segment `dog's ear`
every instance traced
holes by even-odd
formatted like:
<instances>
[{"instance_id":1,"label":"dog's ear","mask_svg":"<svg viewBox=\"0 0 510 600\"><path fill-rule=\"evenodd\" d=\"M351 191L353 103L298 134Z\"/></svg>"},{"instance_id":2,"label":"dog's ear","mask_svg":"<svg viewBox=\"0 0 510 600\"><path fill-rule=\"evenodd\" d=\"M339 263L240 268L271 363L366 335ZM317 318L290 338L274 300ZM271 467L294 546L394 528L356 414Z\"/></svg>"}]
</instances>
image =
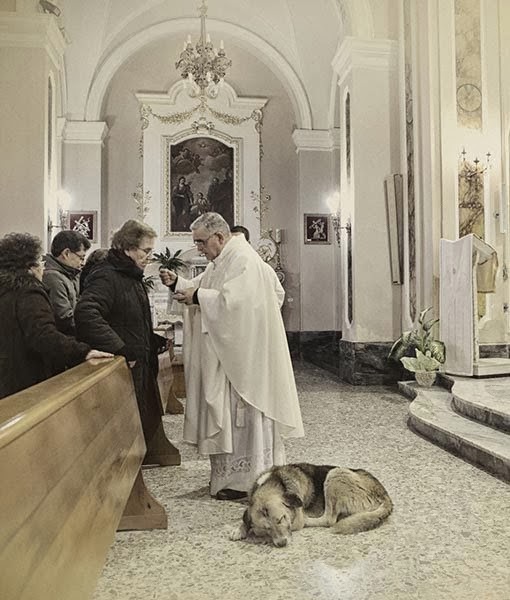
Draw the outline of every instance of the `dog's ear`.
<instances>
[{"instance_id":1,"label":"dog's ear","mask_svg":"<svg viewBox=\"0 0 510 600\"><path fill-rule=\"evenodd\" d=\"M250 510L246 509L243 514L242 519L247 531L250 530L252 523L249 513L249 511Z\"/></svg>"},{"instance_id":2,"label":"dog's ear","mask_svg":"<svg viewBox=\"0 0 510 600\"><path fill-rule=\"evenodd\" d=\"M303 503L301 499L296 494L290 493L285 493L284 496L284 504L289 508L298 508L303 507Z\"/></svg>"}]
</instances>

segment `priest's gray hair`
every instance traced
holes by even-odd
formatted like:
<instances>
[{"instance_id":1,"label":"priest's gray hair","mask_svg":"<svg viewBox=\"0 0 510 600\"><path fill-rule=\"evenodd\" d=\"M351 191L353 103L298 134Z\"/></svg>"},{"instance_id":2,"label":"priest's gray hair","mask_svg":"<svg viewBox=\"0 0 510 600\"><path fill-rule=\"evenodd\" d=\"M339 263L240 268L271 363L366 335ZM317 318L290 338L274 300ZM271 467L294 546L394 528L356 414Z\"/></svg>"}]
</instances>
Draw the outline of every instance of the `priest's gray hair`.
<instances>
[{"instance_id":1,"label":"priest's gray hair","mask_svg":"<svg viewBox=\"0 0 510 600\"><path fill-rule=\"evenodd\" d=\"M200 216L191 224L190 229L192 231L202 227L206 229L210 235L217 233L221 233L230 238L230 228L228 224L220 214L213 212L207 212Z\"/></svg>"}]
</instances>

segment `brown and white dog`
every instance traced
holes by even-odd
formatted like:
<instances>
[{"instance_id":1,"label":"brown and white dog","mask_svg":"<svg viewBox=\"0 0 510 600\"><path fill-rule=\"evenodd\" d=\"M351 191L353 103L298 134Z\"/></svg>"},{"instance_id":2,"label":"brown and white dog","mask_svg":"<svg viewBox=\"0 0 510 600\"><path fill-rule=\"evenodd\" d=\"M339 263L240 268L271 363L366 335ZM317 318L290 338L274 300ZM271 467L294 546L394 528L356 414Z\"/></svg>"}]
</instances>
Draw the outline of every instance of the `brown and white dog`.
<instances>
[{"instance_id":1,"label":"brown and white dog","mask_svg":"<svg viewBox=\"0 0 510 600\"><path fill-rule=\"evenodd\" d=\"M380 525L392 512L393 504L385 488L373 475L363 470L305 463L274 466L260 475L257 479L249 495L249 506L243 514L242 525L231 532L230 539L235 540L248 539L261 542L271 542L279 548L288 545L292 531L314 526L331 527L334 533L345 534L352 534L372 529ZM311 517L307 512L324 508L322 517Z\"/></svg>"}]
</instances>

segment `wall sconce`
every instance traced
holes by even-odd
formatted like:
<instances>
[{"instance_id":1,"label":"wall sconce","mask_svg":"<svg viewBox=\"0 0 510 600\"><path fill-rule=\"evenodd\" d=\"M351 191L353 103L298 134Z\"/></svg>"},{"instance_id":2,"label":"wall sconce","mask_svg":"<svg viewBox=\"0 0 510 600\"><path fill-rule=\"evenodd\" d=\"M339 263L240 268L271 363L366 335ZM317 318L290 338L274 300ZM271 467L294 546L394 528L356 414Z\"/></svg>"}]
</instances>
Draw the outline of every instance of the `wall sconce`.
<instances>
[{"instance_id":1,"label":"wall sconce","mask_svg":"<svg viewBox=\"0 0 510 600\"><path fill-rule=\"evenodd\" d=\"M341 244L341 229L345 229L349 237L351 234L351 223L349 220L344 227L341 224L341 220L340 213L339 212L331 214L331 218L332 224L335 234L337 245L340 246Z\"/></svg>"},{"instance_id":2,"label":"wall sconce","mask_svg":"<svg viewBox=\"0 0 510 600\"><path fill-rule=\"evenodd\" d=\"M344 227L341 225L340 200L340 196L339 192L335 192L327 198L326 202L330 210L331 216L331 220L332 226L334 231L337 244L339 247L341 244L341 230L345 229L349 237L351 234L351 224L349 220Z\"/></svg>"},{"instance_id":3,"label":"wall sconce","mask_svg":"<svg viewBox=\"0 0 510 600\"><path fill-rule=\"evenodd\" d=\"M57 197L57 223L54 223L51 218L51 214L48 215L48 223L47 228L50 235L53 229L58 229L65 230L68 226L67 222L69 214L69 208L71 201L71 197L69 193L64 190L59 190L56 195Z\"/></svg>"}]
</instances>

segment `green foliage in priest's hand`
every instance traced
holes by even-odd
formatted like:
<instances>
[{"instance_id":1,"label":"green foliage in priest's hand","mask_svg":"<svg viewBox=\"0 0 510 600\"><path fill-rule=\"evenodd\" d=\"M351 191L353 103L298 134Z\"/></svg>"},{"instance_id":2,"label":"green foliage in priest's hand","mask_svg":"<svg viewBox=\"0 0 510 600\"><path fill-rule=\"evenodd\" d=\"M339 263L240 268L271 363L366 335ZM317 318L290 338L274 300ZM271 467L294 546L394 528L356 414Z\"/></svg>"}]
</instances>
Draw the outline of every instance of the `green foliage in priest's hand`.
<instances>
[{"instance_id":1,"label":"green foliage in priest's hand","mask_svg":"<svg viewBox=\"0 0 510 600\"><path fill-rule=\"evenodd\" d=\"M420 312L417 325L414 329L404 332L394 343L389 354L389 358L398 361L407 356L414 361L418 359L410 356L414 351L418 357L418 351L426 357L432 358L438 363L437 367L421 370L435 370L439 368L439 365L445 363L446 353L444 342L434 338L434 327L440 320L426 316L433 307L429 307ZM405 368L413 371L416 369L410 369L404 364Z\"/></svg>"},{"instance_id":2,"label":"green foliage in priest's hand","mask_svg":"<svg viewBox=\"0 0 510 600\"><path fill-rule=\"evenodd\" d=\"M429 350L425 355L420 350L416 349L416 357L403 357L400 359L405 368L406 369L411 372L424 371L437 371L439 368L441 363L431 355Z\"/></svg>"},{"instance_id":3,"label":"green foliage in priest's hand","mask_svg":"<svg viewBox=\"0 0 510 600\"><path fill-rule=\"evenodd\" d=\"M187 266L185 262L179 256L183 250L177 250L173 256L168 247L166 247L164 252L158 253L154 253L153 256L156 262L159 262L162 268L165 268L177 273L186 268Z\"/></svg>"}]
</instances>

